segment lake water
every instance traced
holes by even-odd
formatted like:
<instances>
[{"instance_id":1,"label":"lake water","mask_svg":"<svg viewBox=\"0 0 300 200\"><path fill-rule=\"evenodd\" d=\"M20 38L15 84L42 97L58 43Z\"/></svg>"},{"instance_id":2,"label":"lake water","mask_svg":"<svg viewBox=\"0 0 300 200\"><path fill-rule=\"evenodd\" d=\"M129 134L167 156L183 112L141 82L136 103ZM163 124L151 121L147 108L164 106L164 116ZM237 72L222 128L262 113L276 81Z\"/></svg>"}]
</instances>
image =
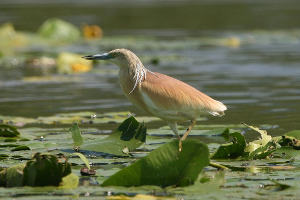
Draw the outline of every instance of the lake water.
<instances>
[{"instance_id":1,"label":"lake water","mask_svg":"<svg viewBox=\"0 0 300 200\"><path fill-rule=\"evenodd\" d=\"M113 2L109 1L39 1L27 0L22 2L14 0L1 0L0 5L0 23L12 22L17 30L30 31L36 31L39 25L49 17L58 17L80 26L85 23L92 24L99 24L103 29L105 34L102 41L86 43L78 43L60 47L56 49L23 49L20 54L24 53L30 55L40 54L51 55L61 51L68 51L86 54L105 52L114 48L126 47L131 49L141 58L145 65L152 70L168 74L186 82L213 97L225 103L229 107L225 117L201 122L207 124L235 124L243 122L253 125L269 124L273 126L272 134L281 134L292 129L299 129L300 107L300 38L300 7L299 1L195 1L186 2L182 1L164 1L159 3L155 1L130 1L124 5L122 1ZM111 111L125 111L130 110L139 115L146 115L138 110L125 99L118 84L117 67L106 63L99 63L93 71L82 75L53 76L56 80L29 81L25 78L31 75L23 68L7 68L0 65L0 115L7 115L31 117L48 116L56 113L67 112L89 111L100 113Z\"/></svg>"}]
</instances>

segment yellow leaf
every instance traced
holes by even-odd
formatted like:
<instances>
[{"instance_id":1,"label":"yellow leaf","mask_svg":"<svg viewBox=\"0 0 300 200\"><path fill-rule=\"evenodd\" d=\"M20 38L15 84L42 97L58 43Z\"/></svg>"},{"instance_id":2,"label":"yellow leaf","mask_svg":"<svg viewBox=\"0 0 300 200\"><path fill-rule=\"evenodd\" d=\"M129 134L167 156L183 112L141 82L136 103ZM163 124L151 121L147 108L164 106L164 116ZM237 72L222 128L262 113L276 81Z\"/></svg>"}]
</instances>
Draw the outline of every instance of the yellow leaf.
<instances>
[{"instance_id":1,"label":"yellow leaf","mask_svg":"<svg viewBox=\"0 0 300 200\"><path fill-rule=\"evenodd\" d=\"M261 140L252 141L255 142L253 143L259 144L263 146L265 145L272 140L272 137L269 135L267 135L267 131L266 130L262 130L257 127L251 126L244 123L242 123L246 126L259 133L260 133L261 137Z\"/></svg>"},{"instance_id":2,"label":"yellow leaf","mask_svg":"<svg viewBox=\"0 0 300 200\"><path fill-rule=\"evenodd\" d=\"M83 59L81 55L71 53L63 52L58 55L57 62L57 71L60 73L65 73L69 74L74 73L81 73L86 72L92 69L92 61L84 59Z\"/></svg>"},{"instance_id":3,"label":"yellow leaf","mask_svg":"<svg viewBox=\"0 0 300 200\"><path fill-rule=\"evenodd\" d=\"M103 37L103 32L101 28L99 26L95 25L84 25L82 29L83 34L86 39L99 39Z\"/></svg>"}]
</instances>

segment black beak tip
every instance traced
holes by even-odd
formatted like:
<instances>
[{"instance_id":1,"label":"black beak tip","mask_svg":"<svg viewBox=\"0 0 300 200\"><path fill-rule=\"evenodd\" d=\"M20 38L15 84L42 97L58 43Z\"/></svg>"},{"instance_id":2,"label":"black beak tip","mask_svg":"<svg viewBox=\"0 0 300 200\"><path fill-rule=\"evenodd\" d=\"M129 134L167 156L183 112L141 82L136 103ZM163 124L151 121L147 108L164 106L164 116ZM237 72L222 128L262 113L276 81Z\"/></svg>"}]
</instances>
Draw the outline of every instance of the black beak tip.
<instances>
[{"instance_id":1,"label":"black beak tip","mask_svg":"<svg viewBox=\"0 0 300 200\"><path fill-rule=\"evenodd\" d=\"M93 60L94 56L92 55L88 55L86 56L82 56L82 58L89 60Z\"/></svg>"}]
</instances>

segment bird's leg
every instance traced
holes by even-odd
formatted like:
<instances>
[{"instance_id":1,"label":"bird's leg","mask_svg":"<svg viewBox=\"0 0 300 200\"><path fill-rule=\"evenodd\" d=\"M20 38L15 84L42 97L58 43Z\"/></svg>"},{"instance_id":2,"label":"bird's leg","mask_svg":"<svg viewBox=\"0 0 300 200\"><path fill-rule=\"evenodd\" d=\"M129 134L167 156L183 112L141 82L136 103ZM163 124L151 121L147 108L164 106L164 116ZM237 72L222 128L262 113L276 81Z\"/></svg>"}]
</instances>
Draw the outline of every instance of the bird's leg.
<instances>
[{"instance_id":1,"label":"bird's leg","mask_svg":"<svg viewBox=\"0 0 300 200\"><path fill-rule=\"evenodd\" d=\"M177 123L175 122L169 122L168 124L171 129L175 134L178 138L179 142L179 151L183 150L182 149L182 143L181 138L178 132L177 125Z\"/></svg>"},{"instance_id":2,"label":"bird's leg","mask_svg":"<svg viewBox=\"0 0 300 200\"><path fill-rule=\"evenodd\" d=\"M188 134L189 134L196 123L196 120L192 120L190 125L184 134L181 138L182 142L183 141L187 138Z\"/></svg>"}]
</instances>

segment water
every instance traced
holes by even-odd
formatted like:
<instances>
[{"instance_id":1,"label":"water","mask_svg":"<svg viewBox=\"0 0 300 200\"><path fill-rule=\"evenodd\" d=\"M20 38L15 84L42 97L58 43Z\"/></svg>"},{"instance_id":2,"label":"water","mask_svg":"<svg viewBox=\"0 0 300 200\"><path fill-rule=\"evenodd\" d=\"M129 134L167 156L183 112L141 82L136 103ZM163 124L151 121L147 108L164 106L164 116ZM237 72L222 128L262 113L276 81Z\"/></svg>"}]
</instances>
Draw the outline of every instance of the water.
<instances>
[{"instance_id":1,"label":"water","mask_svg":"<svg viewBox=\"0 0 300 200\"><path fill-rule=\"evenodd\" d=\"M276 129L272 130L272 134L278 134L295 129L299 129L300 105L300 33L297 29L300 25L299 1L242 1L192 1L188 3L177 1L170 5L166 2L160 3L153 1L132 2L126 5L105 1L89 1L53 1L41 2L29 1L25 4L21 4L17 1L0 1L0 23L10 21L20 30L35 31L42 22L49 17L59 17L78 25L85 23L98 23L104 30L105 36L103 41L96 44L89 43L68 45L65 49L88 54L93 53L103 52L112 48L125 47L132 49L152 71L158 71L173 76L190 84L211 96L224 102L229 109L224 118L213 119L201 123L212 124L236 124L242 122L255 125L267 124L276 125ZM30 117L47 116L63 112L91 111L99 113L111 111L125 111L130 110L140 115L146 114L138 110L125 99L118 84L117 67L101 62L94 71L83 75L53 76L58 78L54 81L24 81L24 77L30 76L23 68L11 69L0 67L0 115L26 116ZM230 38L237 39L241 45L232 45ZM46 55L58 51L54 49L45 49ZM160 62L156 65L150 61L157 57ZM112 73L101 73L106 69L113 69ZM24 51L30 54L37 53L30 49ZM126 35L123 39L118 37ZM255 31L259 29L264 31Z\"/></svg>"}]
</instances>

